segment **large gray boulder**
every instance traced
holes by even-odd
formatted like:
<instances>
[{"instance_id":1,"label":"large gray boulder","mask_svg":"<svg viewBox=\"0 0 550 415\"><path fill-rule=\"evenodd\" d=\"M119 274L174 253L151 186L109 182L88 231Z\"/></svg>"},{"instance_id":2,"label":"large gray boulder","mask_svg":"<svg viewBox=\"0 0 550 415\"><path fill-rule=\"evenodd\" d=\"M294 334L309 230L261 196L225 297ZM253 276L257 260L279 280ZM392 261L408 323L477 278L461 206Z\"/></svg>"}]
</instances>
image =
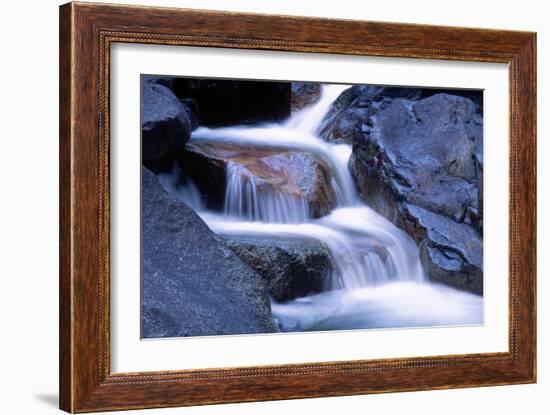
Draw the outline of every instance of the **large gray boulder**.
<instances>
[{"instance_id":1,"label":"large gray boulder","mask_svg":"<svg viewBox=\"0 0 550 415\"><path fill-rule=\"evenodd\" d=\"M482 127L476 125L474 120L475 106L469 99L440 93L412 104L402 101L393 101L369 118L370 126L364 126L363 131L367 133L365 140L356 140L351 163L351 167L359 185L360 189L373 188L378 184L395 193L398 198L462 222L479 224L481 219L479 212L478 181L476 163L476 139L481 141Z\"/></svg>"},{"instance_id":2,"label":"large gray boulder","mask_svg":"<svg viewBox=\"0 0 550 415\"><path fill-rule=\"evenodd\" d=\"M275 332L277 329L272 319L268 294L264 280L239 259L208 227L193 210L164 192L154 174L142 167L142 250L141 254L142 282L142 337L149 338L259 333Z\"/></svg>"},{"instance_id":3,"label":"large gray boulder","mask_svg":"<svg viewBox=\"0 0 550 415\"><path fill-rule=\"evenodd\" d=\"M151 80L147 79L142 80L141 116L142 136L142 163L151 170L156 172L168 170L183 151L191 133L191 123L188 111L184 105L173 93L169 88L161 82L165 79Z\"/></svg>"},{"instance_id":4,"label":"large gray boulder","mask_svg":"<svg viewBox=\"0 0 550 415\"><path fill-rule=\"evenodd\" d=\"M354 87L347 91L338 99L325 120L321 135L329 141L354 143L350 168L362 197L371 207L407 232L420 246L422 263L430 279L477 293L482 293L482 234L483 230L482 211L483 190L482 125L481 109L473 100L462 96L445 93L432 94L423 90L402 88Z\"/></svg>"},{"instance_id":5,"label":"large gray boulder","mask_svg":"<svg viewBox=\"0 0 550 415\"><path fill-rule=\"evenodd\" d=\"M266 281L270 295L278 302L283 302L326 290L332 271L332 263L329 251L322 242L310 239L294 240L285 240L275 239L269 240L253 238L247 238L231 236L225 238L229 246L238 256L261 276Z\"/></svg>"}]
</instances>

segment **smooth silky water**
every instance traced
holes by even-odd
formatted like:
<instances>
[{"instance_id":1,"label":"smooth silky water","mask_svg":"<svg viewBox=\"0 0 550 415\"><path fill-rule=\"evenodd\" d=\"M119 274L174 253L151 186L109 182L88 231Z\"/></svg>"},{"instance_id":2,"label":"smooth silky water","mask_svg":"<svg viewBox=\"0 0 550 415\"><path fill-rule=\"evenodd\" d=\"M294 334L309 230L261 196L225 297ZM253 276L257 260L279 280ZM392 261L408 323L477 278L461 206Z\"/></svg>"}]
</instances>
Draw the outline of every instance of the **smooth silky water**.
<instances>
[{"instance_id":1,"label":"smooth silky water","mask_svg":"<svg viewBox=\"0 0 550 415\"><path fill-rule=\"evenodd\" d=\"M283 303L272 302L272 313L282 331L298 331L482 324L483 320L483 298L479 296L433 283L426 279L419 258L418 247L408 235L364 204L360 198L348 167L352 149L348 144L329 144L317 136L317 129L334 101L348 86L324 85L321 97L317 103L301 110L284 123L255 126L238 126L212 129L200 127L192 134L191 143L224 143L257 148L307 152L324 163L332 175L331 185L336 196L336 207L326 216L316 219L311 218L307 200L276 190L259 189L247 169L235 162L228 163L226 192L223 213L204 209L199 191L189 178L179 184L180 172L176 169L170 174L158 175L161 183L167 191L193 208L215 233L222 235L269 240L310 239L321 241L328 248L333 266L332 274L325 283L326 291Z\"/></svg>"}]
</instances>

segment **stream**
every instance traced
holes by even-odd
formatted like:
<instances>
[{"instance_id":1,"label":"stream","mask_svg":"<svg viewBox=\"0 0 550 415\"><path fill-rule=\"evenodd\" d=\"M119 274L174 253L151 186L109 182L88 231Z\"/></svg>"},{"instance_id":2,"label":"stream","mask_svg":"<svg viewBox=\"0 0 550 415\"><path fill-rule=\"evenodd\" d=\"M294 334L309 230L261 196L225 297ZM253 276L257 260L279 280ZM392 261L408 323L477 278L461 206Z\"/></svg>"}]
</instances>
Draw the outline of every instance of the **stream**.
<instances>
[{"instance_id":1,"label":"stream","mask_svg":"<svg viewBox=\"0 0 550 415\"><path fill-rule=\"evenodd\" d=\"M178 185L179 172L158 176L164 188L194 209L215 233L225 236L264 240L314 239L323 243L329 251L333 270L326 283L326 291L282 303L272 300L272 313L281 331L297 331L408 327L483 324L483 297L430 282L426 277L420 262L418 247L408 235L370 208L361 200L348 167L352 149L350 145L327 143L316 135L323 118L342 91L350 86L324 84L321 97L318 102L294 114L284 123L255 126L237 126L218 128L200 127L193 132L190 143L202 145L226 145L236 149L243 147L269 153L278 151L307 153L325 166L330 172L329 186L335 202L329 213L315 218L307 199L289 191L286 182L278 187L266 187L262 178L235 157L227 164L226 187L223 208L220 212L205 208L199 190L189 178L184 185Z\"/></svg>"}]
</instances>

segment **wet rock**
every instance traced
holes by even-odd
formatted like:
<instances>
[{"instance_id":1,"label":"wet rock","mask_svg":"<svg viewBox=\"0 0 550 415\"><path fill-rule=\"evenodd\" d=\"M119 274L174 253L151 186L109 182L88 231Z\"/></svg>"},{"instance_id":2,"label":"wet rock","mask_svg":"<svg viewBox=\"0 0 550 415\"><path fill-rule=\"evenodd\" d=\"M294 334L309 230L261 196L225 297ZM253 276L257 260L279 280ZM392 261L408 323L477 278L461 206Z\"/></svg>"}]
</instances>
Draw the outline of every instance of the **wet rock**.
<instances>
[{"instance_id":1,"label":"wet rock","mask_svg":"<svg viewBox=\"0 0 550 415\"><path fill-rule=\"evenodd\" d=\"M423 249L422 262L429 278L478 293L482 291L482 264L472 259L482 257L482 244L476 242L471 245L478 253L455 258L450 252L462 252L463 236L473 240L472 233L481 241L483 227L482 218L483 183L482 134L482 117L477 106L471 99L452 94L442 93L431 95L423 90L407 93L406 88L354 87L347 91L337 100L324 131L337 131L338 125L346 125L340 138L344 142L353 142L353 152L350 161L350 169L362 196L372 208L409 233ZM436 244L430 235L445 235L450 232L445 250ZM413 215L410 206L417 207Z\"/></svg>"},{"instance_id":2,"label":"wet rock","mask_svg":"<svg viewBox=\"0 0 550 415\"><path fill-rule=\"evenodd\" d=\"M291 114L307 106L311 105L315 103L320 99L321 93L321 84L317 83L301 82L292 82L291 89Z\"/></svg>"},{"instance_id":3,"label":"wet rock","mask_svg":"<svg viewBox=\"0 0 550 415\"><path fill-rule=\"evenodd\" d=\"M373 126L367 139L358 141L355 145L351 162L352 170L361 189L375 187L373 181L380 182L381 186L387 186L401 198L409 202L450 217L457 221L462 222L471 216L477 216L478 208L478 194L475 159L475 139L464 125L473 115L473 104L466 99L442 94L422 100L410 108L406 103L398 101L393 102L369 119Z\"/></svg>"},{"instance_id":4,"label":"wet rock","mask_svg":"<svg viewBox=\"0 0 550 415\"><path fill-rule=\"evenodd\" d=\"M344 91L335 101L324 118L319 129L319 136L329 142L337 144L353 144L354 140L362 136L361 126L368 117L371 104L371 96L379 90L379 87L355 86ZM365 98L362 98L364 94Z\"/></svg>"},{"instance_id":5,"label":"wet rock","mask_svg":"<svg viewBox=\"0 0 550 415\"><path fill-rule=\"evenodd\" d=\"M227 244L236 254L266 281L270 295L278 302L283 302L320 292L327 288L328 281L332 272L332 264L330 255L326 246L321 242L313 240L281 240L247 239L232 237L226 237Z\"/></svg>"},{"instance_id":6,"label":"wet rock","mask_svg":"<svg viewBox=\"0 0 550 415\"><path fill-rule=\"evenodd\" d=\"M407 204L403 207L406 211L406 227L413 233L414 239L418 241L421 260L431 280L447 284L457 288L467 290L477 294L483 294L483 246L482 237L473 227L463 223L458 223L444 216L411 204Z\"/></svg>"},{"instance_id":7,"label":"wet rock","mask_svg":"<svg viewBox=\"0 0 550 415\"><path fill-rule=\"evenodd\" d=\"M258 192L269 191L304 199L309 208L311 217L317 218L328 214L336 204L336 196L331 185L330 171L324 163L307 152L270 149L262 149L218 143L203 143L189 142L186 147L186 151L180 159L180 165L183 173L192 179L207 197L207 206L219 210L223 205L226 188L226 183L228 164L233 163L242 166L243 181L254 177L254 185Z\"/></svg>"},{"instance_id":8,"label":"wet rock","mask_svg":"<svg viewBox=\"0 0 550 415\"><path fill-rule=\"evenodd\" d=\"M142 337L150 338L276 332L277 328L272 320L267 290L264 280L244 263L208 227L193 211L184 204L165 193L153 173L143 167L142 172L142 243L141 259L142 277Z\"/></svg>"},{"instance_id":9,"label":"wet rock","mask_svg":"<svg viewBox=\"0 0 550 415\"><path fill-rule=\"evenodd\" d=\"M483 108L483 96L480 91L470 90L449 90L433 88L424 89L401 87L389 87L362 85L355 85L342 93L332 105L329 111L323 120L320 129L320 136L329 142L353 144L357 139L361 139L371 128L368 119L377 111L384 108L393 101L400 101L409 103L443 93L450 95L467 98L474 103L477 116L482 120Z\"/></svg>"},{"instance_id":10,"label":"wet rock","mask_svg":"<svg viewBox=\"0 0 550 415\"><path fill-rule=\"evenodd\" d=\"M406 99L418 99L421 93L419 89L413 88L396 88L361 85L356 85L344 91L336 100L323 120L319 132L320 137L329 142L340 144L352 144L363 137L364 133L364 124L375 110L379 108L381 101L395 98Z\"/></svg>"},{"instance_id":11,"label":"wet rock","mask_svg":"<svg viewBox=\"0 0 550 415\"><path fill-rule=\"evenodd\" d=\"M418 99L424 98L442 93L450 94L470 99L475 104L476 108L476 112L481 116L483 115L483 94L479 90L475 90L463 89L464 90L457 89L450 91L446 89L436 88L428 88L424 89L420 89L421 93Z\"/></svg>"},{"instance_id":12,"label":"wet rock","mask_svg":"<svg viewBox=\"0 0 550 415\"><path fill-rule=\"evenodd\" d=\"M155 172L164 171L170 168L175 160L183 151L191 133L191 125L188 113L185 107L172 92L169 88L160 83L149 82L145 78L142 82L141 116L142 134L142 162L146 167Z\"/></svg>"},{"instance_id":13,"label":"wet rock","mask_svg":"<svg viewBox=\"0 0 550 415\"><path fill-rule=\"evenodd\" d=\"M226 173L229 156L234 154L217 151L209 145L204 145L192 143L188 143L185 151L178 161L179 166L183 175L190 178L197 186L203 196L203 200L205 207L216 210L221 210L224 205L226 186Z\"/></svg>"}]
</instances>

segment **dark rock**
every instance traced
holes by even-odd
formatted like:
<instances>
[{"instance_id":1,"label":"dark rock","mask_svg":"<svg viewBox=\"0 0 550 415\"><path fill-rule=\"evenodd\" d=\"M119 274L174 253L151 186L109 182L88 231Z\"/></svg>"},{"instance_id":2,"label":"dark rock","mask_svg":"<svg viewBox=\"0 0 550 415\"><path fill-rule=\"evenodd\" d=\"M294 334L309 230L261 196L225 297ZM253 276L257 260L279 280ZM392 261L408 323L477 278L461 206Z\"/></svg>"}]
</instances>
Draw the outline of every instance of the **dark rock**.
<instances>
[{"instance_id":1,"label":"dark rock","mask_svg":"<svg viewBox=\"0 0 550 415\"><path fill-rule=\"evenodd\" d=\"M420 258L431 280L443 283L479 294L483 294L483 244L481 235L471 226L463 223L458 223L445 216L434 213L430 211L411 204L404 205L407 213L406 218L407 228L413 231L414 238L419 242Z\"/></svg>"},{"instance_id":2,"label":"dark rock","mask_svg":"<svg viewBox=\"0 0 550 415\"><path fill-rule=\"evenodd\" d=\"M142 244L141 261L142 283L142 336L147 338L259 333L276 332L276 327L272 319L266 285L262 278L241 261L208 227L189 207L165 193L153 173L143 167L142 172Z\"/></svg>"},{"instance_id":3,"label":"dark rock","mask_svg":"<svg viewBox=\"0 0 550 415\"><path fill-rule=\"evenodd\" d=\"M186 150L180 158L178 163L184 176L190 177L202 193L205 206L211 209L219 210L223 207L226 189L226 180L227 160L223 157L213 154L213 148L209 145L202 145L189 142L186 146Z\"/></svg>"},{"instance_id":4,"label":"dark rock","mask_svg":"<svg viewBox=\"0 0 550 415\"><path fill-rule=\"evenodd\" d=\"M342 143L351 144L362 138L368 125L365 124L372 113L393 98L406 99L418 99L420 96L420 90L416 88L403 88L385 87L362 85L355 85L342 93L333 104L321 124L319 131L319 135L327 141L338 144Z\"/></svg>"},{"instance_id":5,"label":"dark rock","mask_svg":"<svg viewBox=\"0 0 550 415\"><path fill-rule=\"evenodd\" d=\"M169 88L161 84L143 80L142 85L141 110L142 140L142 163L148 168L155 172L164 171L170 168L175 160L183 151L191 133L191 125L187 110Z\"/></svg>"},{"instance_id":6,"label":"dark rock","mask_svg":"<svg viewBox=\"0 0 550 415\"><path fill-rule=\"evenodd\" d=\"M291 91L291 114L305 107L313 104L319 101L321 94L321 84L317 83L301 82L292 82Z\"/></svg>"},{"instance_id":7,"label":"dark rock","mask_svg":"<svg viewBox=\"0 0 550 415\"><path fill-rule=\"evenodd\" d=\"M481 121L483 110L483 96L480 90L450 90L431 88L386 87L380 86L356 85L343 92L333 104L322 122L319 132L320 136L329 142L353 144L357 140L361 138L370 130L369 117L379 110L384 108L393 101L413 102L442 93L455 96L460 96L468 98L474 102L476 111Z\"/></svg>"},{"instance_id":8,"label":"dark rock","mask_svg":"<svg viewBox=\"0 0 550 415\"><path fill-rule=\"evenodd\" d=\"M219 126L273 122L281 121L289 117L290 113L291 86L290 82L250 81L194 78L173 77L170 81L170 88L180 100L192 100L195 106L194 115L201 125L212 127ZM168 84L168 80L162 79L163 84Z\"/></svg>"},{"instance_id":9,"label":"dark rock","mask_svg":"<svg viewBox=\"0 0 550 415\"><path fill-rule=\"evenodd\" d=\"M482 117L483 113L483 94L481 90L467 89L459 90L461 89L455 89L451 90L438 88L426 88L424 89L420 89L421 93L419 98L425 98L434 95L442 93L450 94L467 98L471 100L475 104L477 113L479 113Z\"/></svg>"},{"instance_id":10,"label":"dark rock","mask_svg":"<svg viewBox=\"0 0 550 415\"><path fill-rule=\"evenodd\" d=\"M361 138L363 134L362 127L363 123L368 119L372 104L373 97L379 92L381 88L361 85L352 87L347 89L337 98L324 118L319 129L319 136L329 142L337 144L353 144L354 141Z\"/></svg>"},{"instance_id":11,"label":"dark rock","mask_svg":"<svg viewBox=\"0 0 550 415\"><path fill-rule=\"evenodd\" d=\"M207 196L207 206L214 209L220 209L223 204L226 190L227 167L229 162L236 163L244 167L243 174L253 178L258 190L271 190L304 199L309 207L311 217L317 218L328 214L336 204L336 196L331 185L330 169L320 160L306 152L269 149L262 149L211 142L207 143L198 143L191 141L186 145L186 151L180 159L181 171L195 182L203 194Z\"/></svg>"},{"instance_id":12,"label":"dark rock","mask_svg":"<svg viewBox=\"0 0 550 415\"><path fill-rule=\"evenodd\" d=\"M321 242L314 240L282 240L246 239L231 237L226 237L228 246L246 263L254 270L263 277L267 284L270 295L278 302L283 302L320 292L327 288L327 284L332 272L332 264L330 254L326 246Z\"/></svg>"},{"instance_id":13,"label":"dark rock","mask_svg":"<svg viewBox=\"0 0 550 415\"><path fill-rule=\"evenodd\" d=\"M365 108L353 107L339 113L334 121L323 126L320 132L322 138L329 142L337 144L351 144L363 136L362 123L368 116L369 111Z\"/></svg>"},{"instance_id":14,"label":"dark rock","mask_svg":"<svg viewBox=\"0 0 550 415\"><path fill-rule=\"evenodd\" d=\"M467 241L460 239L473 232L481 242L482 228L482 201L483 197L482 178L483 165L482 154L482 118L475 105L470 99L451 94L437 94L422 98L422 94L410 94L405 99L403 93L396 93L388 99L387 88L358 90L346 106L339 109L339 113L344 115L354 111L364 111L363 118L353 123L349 128L354 144L349 166L360 192L370 206L407 232L420 244L422 263L431 279L476 292L482 291L482 268L480 262L470 262L474 256L470 255L454 258L449 252L463 252L461 245ZM450 232L445 250L436 245L431 235L437 234L445 235ZM482 256L482 243L473 243L473 249L478 251L476 258ZM409 205L418 208L413 215ZM418 212L427 212L420 217ZM428 213L434 216L427 220Z\"/></svg>"},{"instance_id":15,"label":"dark rock","mask_svg":"<svg viewBox=\"0 0 550 415\"><path fill-rule=\"evenodd\" d=\"M476 139L465 125L472 120L475 109L473 103L467 99L450 95L440 94L419 101L412 106L400 101L393 102L370 118L370 122L373 126L367 139L357 141L350 164L360 189L375 187L374 180L391 189L395 194L411 203L450 217L459 222L478 214L479 210L478 202L477 173L475 157L476 147ZM475 132L481 134L482 130Z\"/></svg>"}]
</instances>

